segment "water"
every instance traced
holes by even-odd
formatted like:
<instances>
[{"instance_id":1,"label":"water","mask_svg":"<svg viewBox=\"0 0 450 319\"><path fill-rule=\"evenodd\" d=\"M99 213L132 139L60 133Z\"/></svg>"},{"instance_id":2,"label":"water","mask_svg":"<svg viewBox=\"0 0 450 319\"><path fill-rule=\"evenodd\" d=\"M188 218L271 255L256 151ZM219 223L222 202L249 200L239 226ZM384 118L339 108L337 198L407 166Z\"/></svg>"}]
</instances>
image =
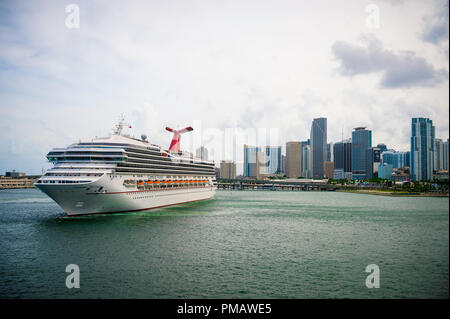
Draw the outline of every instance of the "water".
<instances>
[{"instance_id":1,"label":"water","mask_svg":"<svg viewBox=\"0 0 450 319\"><path fill-rule=\"evenodd\" d=\"M449 298L449 198L398 198L330 192L219 191L214 200L155 210L147 212L67 218L55 203L37 190L0 190L0 298L51 298ZM80 268L80 289L68 289L65 285L66 274L65 269L68 264L77 264ZM365 266L376 263L380 268L380 289L368 289L365 284L366 277Z\"/></svg>"}]
</instances>

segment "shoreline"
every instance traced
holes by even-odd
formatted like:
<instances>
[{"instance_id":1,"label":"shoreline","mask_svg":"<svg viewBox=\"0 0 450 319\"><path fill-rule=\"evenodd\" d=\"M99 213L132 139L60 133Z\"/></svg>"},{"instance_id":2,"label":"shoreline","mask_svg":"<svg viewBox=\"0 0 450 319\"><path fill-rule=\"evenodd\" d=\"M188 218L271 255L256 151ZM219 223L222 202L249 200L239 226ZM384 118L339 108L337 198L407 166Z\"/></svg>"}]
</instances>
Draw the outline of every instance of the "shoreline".
<instances>
[{"instance_id":1,"label":"shoreline","mask_svg":"<svg viewBox=\"0 0 450 319\"><path fill-rule=\"evenodd\" d=\"M389 191L365 190L350 190L340 189L335 191L340 192L342 192L353 193L380 196L401 197L449 197L449 194L435 193L412 193Z\"/></svg>"},{"instance_id":2,"label":"shoreline","mask_svg":"<svg viewBox=\"0 0 450 319\"><path fill-rule=\"evenodd\" d=\"M16 189L36 189L36 187L34 186L31 186L27 187L0 187L0 192L1 190Z\"/></svg>"},{"instance_id":3,"label":"shoreline","mask_svg":"<svg viewBox=\"0 0 450 319\"><path fill-rule=\"evenodd\" d=\"M351 189L336 189L335 192L351 193L371 195L379 196L402 197L441 197L439 198L445 197L449 197L449 194L435 193L412 193L388 191L367 190ZM30 187L18 187L0 188L0 191L4 190L13 189L38 189L34 186ZM222 191L227 189L219 189ZM257 191L256 189L251 191Z\"/></svg>"}]
</instances>

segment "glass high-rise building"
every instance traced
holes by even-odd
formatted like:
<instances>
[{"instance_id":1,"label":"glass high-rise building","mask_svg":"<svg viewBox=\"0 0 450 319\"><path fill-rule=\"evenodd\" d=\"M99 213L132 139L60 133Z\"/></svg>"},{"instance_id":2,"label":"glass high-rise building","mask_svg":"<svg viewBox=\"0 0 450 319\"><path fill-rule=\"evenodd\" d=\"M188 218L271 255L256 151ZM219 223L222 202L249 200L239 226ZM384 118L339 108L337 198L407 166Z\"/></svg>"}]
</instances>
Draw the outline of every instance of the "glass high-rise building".
<instances>
[{"instance_id":1,"label":"glass high-rise building","mask_svg":"<svg viewBox=\"0 0 450 319\"><path fill-rule=\"evenodd\" d=\"M308 171L310 167L309 152L309 139L308 141L304 141L300 142L301 144L301 158L302 156L301 165L301 175L299 176L306 177L311 177L308 175Z\"/></svg>"},{"instance_id":2,"label":"glass high-rise building","mask_svg":"<svg viewBox=\"0 0 450 319\"><path fill-rule=\"evenodd\" d=\"M405 153L405 166L410 167L410 151L406 152Z\"/></svg>"},{"instance_id":3,"label":"glass high-rise building","mask_svg":"<svg viewBox=\"0 0 450 319\"><path fill-rule=\"evenodd\" d=\"M384 179L391 179L391 176L393 171L393 167L391 164L385 163L379 164L378 173L378 177Z\"/></svg>"},{"instance_id":4,"label":"glass high-rise building","mask_svg":"<svg viewBox=\"0 0 450 319\"><path fill-rule=\"evenodd\" d=\"M334 143L331 142L327 144L327 157L326 161L331 162L335 161L334 160Z\"/></svg>"},{"instance_id":5,"label":"glass high-rise building","mask_svg":"<svg viewBox=\"0 0 450 319\"><path fill-rule=\"evenodd\" d=\"M281 173L284 174L286 173L286 157L285 155L281 155Z\"/></svg>"},{"instance_id":6,"label":"glass high-rise building","mask_svg":"<svg viewBox=\"0 0 450 319\"><path fill-rule=\"evenodd\" d=\"M435 128L431 120L427 118L412 118L411 135L411 151L410 158L411 164L410 168L411 180L415 181L428 180L432 179L433 168L434 164Z\"/></svg>"},{"instance_id":7,"label":"glass high-rise building","mask_svg":"<svg viewBox=\"0 0 450 319\"><path fill-rule=\"evenodd\" d=\"M201 159L204 160L208 160L208 150L203 146L199 147L196 151L196 157Z\"/></svg>"},{"instance_id":8,"label":"glass high-rise building","mask_svg":"<svg viewBox=\"0 0 450 319\"><path fill-rule=\"evenodd\" d=\"M376 147L371 147L366 150L366 179L370 179L373 178L378 177L378 169L379 165L381 162L381 153L380 148Z\"/></svg>"},{"instance_id":9,"label":"glass high-rise building","mask_svg":"<svg viewBox=\"0 0 450 319\"><path fill-rule=\"evenodd\" d=\"M324 163L327 158L327 118L318 118L313 120L311 130L310 139L310 143L312 155L312 178L324 178Z\"/></svg>"},{"instance_id":10,"label":"glass high-rise building","mask_svg":"<svg viewBox=\"0 0 450 319\"><path fill-rule=\"evenodd\" d=\"M447 139L447 141L443 143L443 169L445 170L449 170L449 139Z\"/></svg>"},{"instance_id":11,"label":"glass high-rise building","mask_svg":"<svg viewBox=\"0 0 450 319\"><path fill-rule=\"evenodd\" d=\"M257 154L260 150L260 148L254 146L244 145L244 164L243 171L244 177L252 177L256 178L256 166Z\"/></svg>"},{"instance_id":12,"label":"glass high-rise building","mask_svg":"<svg viewBox=\"0 0 450 319\"><path fill-rule=\"evenodd\" d=\"M352 144L351 140L346 140L348 141L344 141L336 143L335 143L333 148L334 148L333 154L334 168L340 170L345 173L352 172L351 160Z\"/></svg>"},{"instance_id":13,"label":"glass high-rise building","mask_svg":"<svg viewBox=\"0 0 450 319\"><path fill-rule=\"evenodd\" d=\"M397 159L394 151L388 150L390 151L386 151L382 152L382 162L393 166L393 168L397 168L398 166L396 160L397 162Z\"/></svg>"},{"instance_id":14,"label":"glass high-rise building","mask_svg":"<svg viewBox=\"0 0 450 319\"><path fill-rule=\"evenodd\" d=\"M409 152L399 152L392 150L387 150L381 154L382 156L382 162L385 163L390 164L395 168L401 168L407 166L409 166Z\"/></svg>"},{"instance_id":15,"label":"glass high-rise building","mask_svg":"<svg viewBox=\"0 0 450 319\"><path fill-rule=\"evenodd\" d=\"M435 138L434 151L434 158L433 171L443 170L444 164L443 166L444 158L444 150L443 152L444 147L444 143L442 139Z\"/></svg>"},{"instance_id":16,"label":"glass high-rise building","mask_svg":"<svg viewBox=\"0 0 450 319\"><path fill-rule=\"evenodd\" d=\"M281 174L282 170L281 168L282 164L282 153L281 146L268 146L264 147L263 152L265 152L265 158L266 162L265 164L266 170L266 174Z\"/></svg>"},{"instance_id":17,"label":"glass high-rise building","mask_svg":"<svg viewBox=\"0 0 450 319\"><path fill-rule=\"evenodd\" d=\"M372 132L364 127L356 127L352 133L352 179L366 179L366 171L368 166L367 149L372 148Z\"/></svg>"},{"instance_id":18,"label":"glass high-rise building","mask_svg":"<svg viewBox=\"0 0 450 319\"><path fill-rule=\"evenodd\" d=\"M312 176L312 156L311 147L309 144L305 144L302 148L302 177L311 178Z\"/></svg>"},{"instance_id":19,"label":"glass high-rise building","mask_svg":"<svg viewBox=\"0 0 450 319\"><path fill-rule=\"evenodd\" d=\"M259 174L281 174L282 171L281 146L274 146L258 147L254 146L244 145L244 177L252 177L256 178L258 175L257 169L260 170ZM264 156L257 157L259 152L262 152ZM260 163L256 163L259 159Z\"/></svg>"}]
</instances>

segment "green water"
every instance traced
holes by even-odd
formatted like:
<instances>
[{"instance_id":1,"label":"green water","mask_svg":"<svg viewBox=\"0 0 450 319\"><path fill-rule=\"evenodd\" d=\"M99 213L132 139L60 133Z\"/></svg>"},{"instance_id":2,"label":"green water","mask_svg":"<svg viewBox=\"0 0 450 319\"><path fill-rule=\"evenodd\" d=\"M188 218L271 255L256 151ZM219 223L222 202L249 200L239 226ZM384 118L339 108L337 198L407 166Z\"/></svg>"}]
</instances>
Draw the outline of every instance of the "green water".
<instances>
[{"instance_id":1,"label":"green water","mask_svg":"<svg viewBox=\"0 0 450 319\"><path fill-rule=\"evenodd\" d=\"M214 200L189 204L146 212L73 218L60 218L65 215L56 204L37 190L2 190L0 194L0 298L53 298L449 298L449 198L402 198L330 192L218 191ZM80 289L68 289L65 285L66 274L65 269L67 264L77 264L80 269ZM376 263L380 269L380 288L368 289L365 284L366 277L365 266Z\"/></svg>"}]
</instances>

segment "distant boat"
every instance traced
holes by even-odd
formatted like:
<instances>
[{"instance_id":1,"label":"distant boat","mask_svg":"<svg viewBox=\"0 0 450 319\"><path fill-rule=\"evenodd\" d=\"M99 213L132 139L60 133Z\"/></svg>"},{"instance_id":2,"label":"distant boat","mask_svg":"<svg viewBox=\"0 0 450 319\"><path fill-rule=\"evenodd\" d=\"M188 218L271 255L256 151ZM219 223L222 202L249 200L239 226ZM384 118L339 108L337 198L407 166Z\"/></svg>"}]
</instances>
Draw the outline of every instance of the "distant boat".
<instances>
[{"instance_id":1,"label":"distant boat","mask_svg":"<svg viewBox=\"0 0 450 319\"><path fill-rule=\"evenodd\" d=\"M125 125L123 116L111 136L104 138L96 138L89 142L81 142L73 144L65 148L54 148L47 155L48 160L54 164L34 185L58 203L69 216L108 213L139 211L197 201L213 198L217 187L214 162L194 158L192 154L180 151L180 134L194 130L192 127L176 130L166 127L168 131L174 133L169 150L164 150L159 146L149 143L143 134L140 140L121 133Z\"/></svg>"}]
</instances>

